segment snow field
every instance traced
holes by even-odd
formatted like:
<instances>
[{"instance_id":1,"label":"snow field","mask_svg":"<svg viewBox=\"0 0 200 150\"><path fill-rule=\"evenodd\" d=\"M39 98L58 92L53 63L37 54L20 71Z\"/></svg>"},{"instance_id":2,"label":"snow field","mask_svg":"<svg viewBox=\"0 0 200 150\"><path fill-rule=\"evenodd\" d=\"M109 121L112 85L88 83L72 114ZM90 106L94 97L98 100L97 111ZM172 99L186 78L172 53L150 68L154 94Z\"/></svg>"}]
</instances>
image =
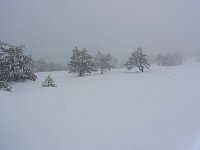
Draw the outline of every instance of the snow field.
<instances>
[{"instance_id":1,"label":"snow field","mask_svg":"<svg viewBox=\"0 0 200 150\"><path fill-rule=\"evenodd\" d=\"M77 77L66 72L45 72L37 74L38 80L34 82L30 81L12 83L13 92L0 92L0 150L92 150L191 150L197 150L200 137L200 96L199 92L200 78L200 64L186 64L182 66L170 67L162 67L152 66L149 71L143 73L136 70L130 71L123 69L117 69L102 75L97 73L84 77ZM47 88L41 87L42 82L50 73L58 87L51 87Z\"/></svg>"}]
</instances>

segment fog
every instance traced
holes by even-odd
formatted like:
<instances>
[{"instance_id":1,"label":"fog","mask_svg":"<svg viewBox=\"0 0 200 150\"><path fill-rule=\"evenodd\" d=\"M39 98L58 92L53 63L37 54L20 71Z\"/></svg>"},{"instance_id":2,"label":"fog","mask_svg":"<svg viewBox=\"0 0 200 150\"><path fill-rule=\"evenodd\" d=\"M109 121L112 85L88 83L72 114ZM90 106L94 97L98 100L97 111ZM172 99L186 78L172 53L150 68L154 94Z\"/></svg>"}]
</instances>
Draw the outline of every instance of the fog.
<instances>
[{"instance_id":1,"label":"fog","mask_svg":"<svg viewBox=\"0 0 200 150\"><path fill-rule=\"evenodd\" d=\"M37 58L43 58L50 61L66 63L71 55L73 47L77 46L80 48L86 48L92 55L99 51L111 53L119 59L124 59L128 57L131 51L135 50L139 46L143 48L145 52L149 53L170 52L192 52L200 50L200 0L0 0L0 17L1 21L0 26L0 40L14 45L18 45L22 44L26 46L25 51Z\"/></svg>"}]
</instances>

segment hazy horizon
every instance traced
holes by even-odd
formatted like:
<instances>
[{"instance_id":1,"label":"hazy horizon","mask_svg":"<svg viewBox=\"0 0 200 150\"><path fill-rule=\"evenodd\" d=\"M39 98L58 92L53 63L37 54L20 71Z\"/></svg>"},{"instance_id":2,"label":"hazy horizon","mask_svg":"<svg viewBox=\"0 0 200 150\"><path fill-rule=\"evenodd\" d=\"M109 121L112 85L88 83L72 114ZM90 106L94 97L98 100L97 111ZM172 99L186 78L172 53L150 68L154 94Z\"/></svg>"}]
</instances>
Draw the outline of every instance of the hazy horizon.
<instances>
[{"instance_id":1,"label":"hazy horizon","mask_svg":"<svg viewBox=\"0 0 200 150\"><path fill-rule=\"evenodd\" d=\"M138 47L142 47L146 53L155 53L172 51L181 52L200 51L200 28L200 1L196 0L110 0L60 0L56 1L50 0L0 0L0 16L1 20L0 31L0 40L13 45L20 45L22 44L26 46L25 50L27 54L31 54L37 58L43 58L48 61L65 63L70 56L74 47L85 48L93 55L98 51L112 54L119 59L124 59L128 57L131 51L135 50Z\"/></svg>"}]
</instances>

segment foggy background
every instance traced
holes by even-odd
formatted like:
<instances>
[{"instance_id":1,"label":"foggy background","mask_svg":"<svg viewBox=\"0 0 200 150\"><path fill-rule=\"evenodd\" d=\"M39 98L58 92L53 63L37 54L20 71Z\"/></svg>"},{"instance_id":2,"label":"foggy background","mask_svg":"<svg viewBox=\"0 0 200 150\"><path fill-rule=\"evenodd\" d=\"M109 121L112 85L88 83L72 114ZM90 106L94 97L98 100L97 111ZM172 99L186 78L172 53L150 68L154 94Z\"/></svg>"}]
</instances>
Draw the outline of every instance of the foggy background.
<instances>
[{"instance_id":1,"label":"foggy background","mask_svg":"<svg viewBox=\"0 0 200 150\"><path fill-rule=\"evenodd\" d=\"M26 46L25 51L27 54L31 54L36 58L43 58L46 60L61 63L67 63L72 53L72 49L76 46L80 48L86 48L90 54L94 55L98 50L105 53L109 52L116 57L123 60L128 58L131 52L140 46L144 49L145 53L174 52L194 52L200 50L200 0L0 0L0 40L13 45L18 45L22 44Z\"/></svg>"}]
</instances>

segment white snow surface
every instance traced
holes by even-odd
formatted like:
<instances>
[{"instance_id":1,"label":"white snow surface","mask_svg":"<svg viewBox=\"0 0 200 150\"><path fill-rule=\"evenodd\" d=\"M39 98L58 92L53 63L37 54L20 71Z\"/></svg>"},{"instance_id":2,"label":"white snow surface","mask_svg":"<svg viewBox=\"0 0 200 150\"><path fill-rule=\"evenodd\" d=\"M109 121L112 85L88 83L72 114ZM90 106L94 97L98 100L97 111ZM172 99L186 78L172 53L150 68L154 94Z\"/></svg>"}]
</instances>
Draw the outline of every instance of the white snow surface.
<instances>
[{"instance_id":1,"label":"white snow surface","mask_svg":"<svg viewBox=\"0 0 200 150\"><path fill-rule=\"evenodd\" d=\"M102 75L98 73L83 77L77 77L64 71L58 72L49 72L37 73L38 79L34 82L30 81L10 83L14 92L6 92L0 91L0 150L200 150L200 63L188 63L184 65L172 67L164 67L152 66L149 70L142 73L135 69L131 71L124 69L117 69ZM58 87L41 87L42 82L50 73Z\"/></svg>"}]
</instances>

